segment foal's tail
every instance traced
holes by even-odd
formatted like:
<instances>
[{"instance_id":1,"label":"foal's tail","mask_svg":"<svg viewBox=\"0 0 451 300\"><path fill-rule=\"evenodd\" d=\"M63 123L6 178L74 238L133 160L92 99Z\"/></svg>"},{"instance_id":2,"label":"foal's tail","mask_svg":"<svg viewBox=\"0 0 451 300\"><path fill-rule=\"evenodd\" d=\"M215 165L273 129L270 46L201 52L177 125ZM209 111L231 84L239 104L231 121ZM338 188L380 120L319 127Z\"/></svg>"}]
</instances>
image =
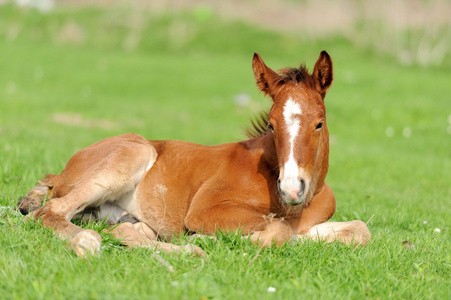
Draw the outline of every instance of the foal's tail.
<instances>
[{"instance_id":1,"label":"foal's tail","mask_svg":"<svg viewBox=\"0 0 451 300\"><path fill-rule=\"evenodd\" d=\"M50 199L53 197L53 188L55 180L58 175L51 174L47 174L44 179L38 181L38 185L33 188L29 191L25 197L20 198L16 207L23 215L27 215L29 213L39 209L44 201L45 198Z\"/></svg>"}]
</instances>

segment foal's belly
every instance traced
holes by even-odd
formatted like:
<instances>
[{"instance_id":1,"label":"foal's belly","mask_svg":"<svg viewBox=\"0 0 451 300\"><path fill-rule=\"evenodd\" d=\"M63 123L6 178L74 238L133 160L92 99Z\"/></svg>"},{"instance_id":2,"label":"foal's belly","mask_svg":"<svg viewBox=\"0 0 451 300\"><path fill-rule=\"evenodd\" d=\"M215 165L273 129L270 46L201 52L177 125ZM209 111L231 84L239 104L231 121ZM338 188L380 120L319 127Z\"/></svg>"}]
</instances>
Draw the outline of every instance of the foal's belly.
<instances>
[{"instance_id":1,"label":"foal's belly","mask_svg":"<svg viewBox=\"0 0 451 300\"><path fill-rule=\"evenodd\" d=\"M156 231L157 235L168 240L175 234L184 233L186 230L184 222L190 202L197 189L183 172L170 172L165 164L159 164L158 159L152 168L146 174L136 189L133 199L134 205L130 205L136 208L130 213L135 216L140 221L144 222Z\"/></svg>"}]
</instances>

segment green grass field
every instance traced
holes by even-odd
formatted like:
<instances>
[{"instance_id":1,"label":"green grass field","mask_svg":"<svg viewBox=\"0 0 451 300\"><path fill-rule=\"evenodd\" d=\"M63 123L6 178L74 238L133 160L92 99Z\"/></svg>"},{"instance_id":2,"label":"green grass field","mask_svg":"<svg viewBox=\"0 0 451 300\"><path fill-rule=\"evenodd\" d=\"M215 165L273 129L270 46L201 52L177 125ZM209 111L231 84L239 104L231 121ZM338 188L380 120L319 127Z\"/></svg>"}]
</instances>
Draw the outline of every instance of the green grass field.
<instances>
[{"instance_id":1,"label":"green grass field","mask_svg":"<svg viewBox=\"0 0 451 300\"><path fill-rule=\"evenodd\" d=\"M240 23L230 23L213 18L205 19L188 12L176 15L149 16L146 25L138 30L126 26L129 15L121 18L121 11L88 9L73 11L60 10L45 15L8 6L0 7L0 299L254 299L258 297L264 299L449 299L451 295L451 252L450 244L451 184L451 64L449 55L442 67L427 68L401 66L393 58L355 47L343 39L303 40L301 36L268 32ZM101 255L85 260L79 258L48 230L36 224L25 223L14 207L18 198L26 193L45 173L59 173L74 152L103 138L132 131L151 139L180 139L206 144L215 144L243 139L242 129L253 115L269 107L269 102L255 87L251 66L253 51L259 52L270 67L296 66L305 61L311 69L322 49L327 50L334 61L335 81L326 99L331 144L330 169L327 179L337 197L337 211L332 221L368 220L373 241L369 246L355 248L337 243L327 244L310 242L260 250L234 233L218 233L218 241L196 241L208 254L207 258L158 254L173 267L173 273L147 249L129 250L104 234ZM243 105L236 102L239 96L248 99ZM186 243L186 237L181 237L175 243ZM88 224L100 231L103 225ZM176 28L188 28L185 35Z\"/></svg>"}]
</instances>

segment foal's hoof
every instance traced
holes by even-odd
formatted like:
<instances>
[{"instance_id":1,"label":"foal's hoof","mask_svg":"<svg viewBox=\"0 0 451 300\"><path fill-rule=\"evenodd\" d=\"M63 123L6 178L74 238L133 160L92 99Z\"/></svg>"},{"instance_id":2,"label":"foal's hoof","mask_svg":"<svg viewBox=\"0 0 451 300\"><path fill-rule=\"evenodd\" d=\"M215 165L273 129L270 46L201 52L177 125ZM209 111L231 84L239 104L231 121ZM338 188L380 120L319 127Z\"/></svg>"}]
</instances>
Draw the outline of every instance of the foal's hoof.
<instances>
[{"instance_id":1,"label":"foal's hoof","mask_svg":"<svg viewBox=\"0 0 451 300\"><path fill-rule=\"evenodd\" d=\"M26 197L22 197L18 200L18 204L16 205L16 209L19 210L22 215L26 216L31 212L38 210L40 207L40 205L33 205L28 203L28 200L30 200Z\"/></svg>"},{"instance_id":2,"label":"foal's hoof","mask_svg":"<svg viewBox=\"0 0 451 300\"><path fill-rule=\"evenodd\" d=\"M363 222L359 220L351 221L351 222L354 226L354 233L352 238L353 238L350 243L354 245L360 245L364 246L370 243L371 241L371 234L366 224Z\"/></svg>"},{"instance_id":3,"label":"foal's hoof","mask_svg":"<svg viewBox=\"0 0 451 300\"><path fill-rule=\"evenodd\" d=\"M95 231L91 230L83 230L78 233L70 240L69 244L78 256L84 258L88 255L94 255L99 253L101 245L101 238L99 234Z\"/></svg>"},{"instance_id":4,"label":"foal's hoof","mask_svg":"<svg viewBox=\"0 0 451 300\"><path fill-rule=\"evenodd\" d=\"M191 244L187 244L187 245L182 246L183 250L198 257L202 257L203 258L207 256L205 252L199 247Z\"/></svg>"}]
</instances>

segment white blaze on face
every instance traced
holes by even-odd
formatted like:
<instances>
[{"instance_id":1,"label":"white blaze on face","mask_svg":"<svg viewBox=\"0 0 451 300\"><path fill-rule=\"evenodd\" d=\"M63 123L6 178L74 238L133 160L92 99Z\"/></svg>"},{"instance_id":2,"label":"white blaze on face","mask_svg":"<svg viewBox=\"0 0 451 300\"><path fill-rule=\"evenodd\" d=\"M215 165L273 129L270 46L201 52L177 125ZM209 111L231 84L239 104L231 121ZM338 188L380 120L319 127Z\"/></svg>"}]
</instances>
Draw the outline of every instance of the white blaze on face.
<instances>
[{"instance_id":1,"label":"white blaze on face","mask_svg":"<svg viewBox=\"0 0 451 300\"><path fill-rule=\"evenodd\" d=\"M284 166L283 177L281 184L281 189L285 192L289 194L294 198L297 198L296 194L299 190L300 186L298 179L299 175L298 166L294 159L294 143L299 131L300 127L300 121L299 116L302 112L300 105L294 101L290 98L284 105L283 115L285 124L289 135L290 150L288 159Z\"/></svg>"}]
</instances>

